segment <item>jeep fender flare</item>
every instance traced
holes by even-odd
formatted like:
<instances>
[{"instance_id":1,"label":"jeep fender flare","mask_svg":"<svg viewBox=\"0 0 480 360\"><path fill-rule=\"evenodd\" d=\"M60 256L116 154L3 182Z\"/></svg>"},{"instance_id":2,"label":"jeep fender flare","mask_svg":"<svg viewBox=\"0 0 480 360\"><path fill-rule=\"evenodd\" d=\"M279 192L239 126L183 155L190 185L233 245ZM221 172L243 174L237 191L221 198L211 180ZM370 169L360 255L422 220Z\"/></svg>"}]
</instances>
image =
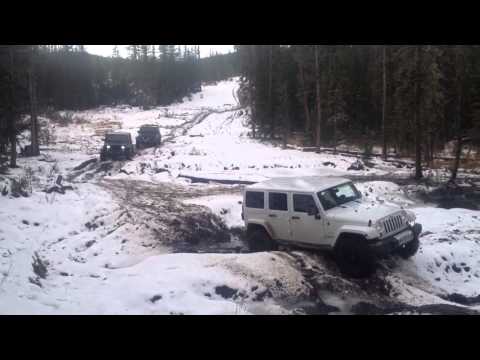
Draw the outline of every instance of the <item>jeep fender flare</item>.
<instances>
[{"instance_id":1,"label":"jeep fender flare","mask_svg":"<svg viewBox=\"0 0 480 360\"><path fill-rule=\"evenodd\" d=\"M266 221L262 220L249 220L247 226L247 233L254 230L255 229L261 228L264 229L271 238L274 239L273 232L271 228Z\"/></svg>"},{"instance_id":2,"label":"jeep fender flare","mask_svg":"<svg viewBox=\"0 0 480 360\"><path fill-rule=\"evenodd\" d=\"M378 235L375 229L370 227L360 226L342 226L338 231L335 237L335 240L333 246L334 247L339 239L343 236L347 235L348 236L354 235L355 236L360 236L366 239L373 239L377 237L378 237Z\"/></svg>"}]
</instances>

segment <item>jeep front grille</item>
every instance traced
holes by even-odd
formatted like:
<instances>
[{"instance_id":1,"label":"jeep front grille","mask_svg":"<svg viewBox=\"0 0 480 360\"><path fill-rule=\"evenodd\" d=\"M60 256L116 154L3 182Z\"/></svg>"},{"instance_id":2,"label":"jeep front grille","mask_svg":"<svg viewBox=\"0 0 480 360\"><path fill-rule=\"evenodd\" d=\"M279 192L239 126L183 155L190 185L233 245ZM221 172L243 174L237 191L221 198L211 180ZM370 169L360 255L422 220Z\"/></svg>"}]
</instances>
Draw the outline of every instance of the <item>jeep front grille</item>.
<instances>
[{"instance_id":1,"label":"jeep front grille","mask_svg":"<svg viewBox=\"0 0 480 360\"><path fill-rule=\"evenodd\" d=\"M397 215L393 216L383 220L383 226L387 234L394 232L404 227L404 224L401 216L400 215Z\"/></svg>"}]
</instances>

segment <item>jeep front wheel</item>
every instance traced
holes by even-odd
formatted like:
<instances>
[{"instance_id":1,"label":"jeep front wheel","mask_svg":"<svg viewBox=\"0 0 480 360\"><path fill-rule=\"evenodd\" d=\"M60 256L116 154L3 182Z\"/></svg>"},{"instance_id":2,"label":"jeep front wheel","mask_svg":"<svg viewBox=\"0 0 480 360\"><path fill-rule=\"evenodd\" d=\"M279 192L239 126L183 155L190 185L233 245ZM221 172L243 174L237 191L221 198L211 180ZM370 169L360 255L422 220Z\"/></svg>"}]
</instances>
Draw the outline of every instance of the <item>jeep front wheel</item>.
<instances>
[{"instance_id":1,"label":"jeep front wheel","mask_svg":"<svg viewBox=\"0 0 480 360\"><path fill-rule=\"evenodd\" d=\"M407 259L415 255L417 252L419 248L420 243L418 237L414 237L416 238L402 247L396 252L404 259Z\"/></svg>"},{"instance_id":2,"label":"jeep front wheel","mask_svg":"<svg viewBox=\"0 0 480 360\"><path fill-rule=\"evenodd\" d=\"M255 229L248 232L247 237L248 244L250 252L257 252L272 251L277 250L278 247L274 240L272 239L264 229Z\"/></svg>"},{"instance_id":3,"label":"jeep front wheel","mask_svg":"<svg viewBox=\"0 0 480 360\"><path fill-rule=\"evenodd\" d=\"M375 258L366 241L364 237L353 235L345 235L337 241L334 251L335 258L341 272L345 275L354 278L360 278L367 277L373 274L375 270Z\"/></svg>"}]
</instances>

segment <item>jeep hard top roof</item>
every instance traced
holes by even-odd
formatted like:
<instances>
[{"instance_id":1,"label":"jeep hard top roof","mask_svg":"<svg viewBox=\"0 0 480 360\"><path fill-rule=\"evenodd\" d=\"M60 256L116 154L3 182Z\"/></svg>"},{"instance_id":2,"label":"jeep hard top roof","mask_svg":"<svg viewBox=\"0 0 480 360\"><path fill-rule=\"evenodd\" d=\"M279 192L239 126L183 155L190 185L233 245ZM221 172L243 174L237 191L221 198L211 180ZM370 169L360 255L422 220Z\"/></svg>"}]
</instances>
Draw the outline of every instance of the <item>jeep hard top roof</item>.
<instances>
[{"instance_id":1,"label":"jeep hard top roof","mask_svg":"<svg viewBox=\"0 0 480 360\"><path fill-rule=\"evenodd\" d=\"M145 129L159 129L159 126L157 125L151 125L145 124L147 125L142 125L140 128L140 130Z\"/></svg>"},{"instance_id":2,"label":"jeep hard top roof","mask_svg":"<svg viewBox=\"0 0 480 360\"><path fill-rule=\"evenodd\" d=\"M351 181L345 178L337 177L328 177L308 176L303 177L288 177L274 178L248 186L245 190L264 190L291 191L314 192L322 191L335 186L346 183L351 182Z\"/></svg>"},{"instance_id":3,"label":"jeep hard top roof","mask_svg":"<svg viewBox=\"0 0 480 360\"><path fill-rule=\"evenodd\" d=\"M106 136L115 135L127 136L131 136L132 135L128 132L110 132L106 133Z\"/></svg>"}]
</instances>

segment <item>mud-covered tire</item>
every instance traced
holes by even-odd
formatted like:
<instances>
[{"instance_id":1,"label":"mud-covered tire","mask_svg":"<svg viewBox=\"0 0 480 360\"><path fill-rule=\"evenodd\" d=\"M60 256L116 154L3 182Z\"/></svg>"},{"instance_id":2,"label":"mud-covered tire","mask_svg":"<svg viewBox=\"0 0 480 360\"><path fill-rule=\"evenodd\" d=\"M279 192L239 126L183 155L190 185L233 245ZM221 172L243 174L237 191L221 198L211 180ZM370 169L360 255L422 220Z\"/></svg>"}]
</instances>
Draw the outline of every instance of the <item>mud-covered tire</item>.
<instances>
[{"instance_id":1,"label":"mud-covered tire","mask_svg":"<svg viewBox=\"0 0 480 360\"><path fill-rule=\"evenodd\" d=\"M404 245L404 246L397 250L398 255L404 259L408 259L415 255L417 252L419 248L420 244L418 237L415 237L415 239L408 243Z\"/></svg>"},{"instance_id":2,"label":"mud-covered tire","mask_svg":"<svg viewBox=\"0 0 480 360\"><path fill-rule=\"evenodd\" d=\"M249 250L252 252L258 252L273 251L278 249L278 245L269 235L265 230L260 228L257 228L252 230L247 233L247 239Z\"/></svg>"},{"instance_id":3,"label":"mud-covered tire","mask_svg":"<svg viewBox=\"0 0 480 360\"><path fill-rule=\"evenodd\" d=\"M334 256L341 273L349 277L356 278L363 278L371 276L375 271L376 263L376 259L364 238L360 236L350 235L346 235L338 240L334 250Z\"/></svg>"}]
</instances>

